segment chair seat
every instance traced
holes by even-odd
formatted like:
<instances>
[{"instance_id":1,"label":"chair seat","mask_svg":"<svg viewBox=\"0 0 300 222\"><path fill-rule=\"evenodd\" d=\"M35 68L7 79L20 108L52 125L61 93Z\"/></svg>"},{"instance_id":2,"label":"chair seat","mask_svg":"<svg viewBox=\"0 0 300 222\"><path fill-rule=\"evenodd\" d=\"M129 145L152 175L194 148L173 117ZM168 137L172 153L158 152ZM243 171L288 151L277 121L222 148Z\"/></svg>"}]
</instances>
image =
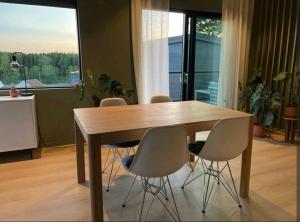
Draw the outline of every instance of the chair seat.
<instances>
[{"instance_id":1,"label":"chair seat","mask_svg":"<svg viewBox=\"0 0 300 222\"><path fill-rule=\"evenodd\" d=\"M127 170L129 170L130 167L133 161L135 155L132 155L124 157L121 161L122 166Z\"/></svg>"},{"instance_id":2,"label":"chair seat","mask_svg":"<svg viewBox=\"0 0 300 222\"><path fill-rule=\"evenodd\" d=\"M127 148L137 146L140 142L140 140L135 140L133 141L129 141L120 143L110 144L105 145L106 147L111 148Z\"/></svg>"},{"instance_id":3,"label":"chair seat","mask_svg":"<svg viewBox=\"0 0 300 222\"><path fill-rule=\"evenodd\" d=\"M192 154L197 155L200 153L205 143L205 141L196 141L194 142L189 144L188 147L189 150Z\"/></svg>"}]
</instances>

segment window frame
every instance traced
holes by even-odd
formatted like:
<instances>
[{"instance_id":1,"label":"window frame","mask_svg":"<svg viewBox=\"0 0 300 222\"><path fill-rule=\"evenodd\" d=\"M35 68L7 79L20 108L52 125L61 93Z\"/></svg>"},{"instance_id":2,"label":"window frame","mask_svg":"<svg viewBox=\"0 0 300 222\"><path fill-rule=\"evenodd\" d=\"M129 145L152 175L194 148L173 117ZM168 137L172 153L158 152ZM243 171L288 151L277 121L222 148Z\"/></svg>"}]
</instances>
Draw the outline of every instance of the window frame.
<instances>
[{"instance_id":1,"label":"window frame","mask_svg":"<svg viewBox=\"0 0 300 222\"><path fill-rule=\"evenodd\" d=\"M81 83L83 80L82 69L82 65L80 37L80 33L79 18L78 11L77 0L63 0L50 2L46 0L0 0L0 3L17 4L23 5L40 6L49 7L66 8L75 9L76 21L77 33L78 45L79 65L79 81L77 84L66 86L54 86L36 87L32 88L27 87L28 90L41 90L46 89L44 90L50 89L54 89L52 90L59 89L68 89L77 88L76 85ZM5 91L10 90L10 88L0 88L0 91ZM21 88L16 88L22 90L26 89L23 87L19 87ZM70 3L73 2L74 4Z\"/></svg>"}]
</instances>

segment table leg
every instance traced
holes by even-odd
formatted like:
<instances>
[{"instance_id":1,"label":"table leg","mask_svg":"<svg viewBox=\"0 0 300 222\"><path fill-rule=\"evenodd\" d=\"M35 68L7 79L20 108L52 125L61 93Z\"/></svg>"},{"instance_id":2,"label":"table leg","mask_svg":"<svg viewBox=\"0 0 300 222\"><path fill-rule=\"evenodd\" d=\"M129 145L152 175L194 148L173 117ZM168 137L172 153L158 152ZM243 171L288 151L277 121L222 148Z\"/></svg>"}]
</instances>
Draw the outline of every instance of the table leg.
<instances>
[{"instance_id":1,"label":"table leg","mask_svg":"<svg viewBox=\"0 0 300 222\"><path fill-rule=\"evenodd\" d=\"M101 163L101 151L100 146L101 148L100 137L98 136L89 136L88 139L89 162L90 187L91 208L92 220L95 221L103 221L103 210L102 189L102 184Z\"/></svg>"},{"instance_id":2,"label":"table leg","mask_svg":"<svg viewBox=\"0 0 300 222\"><path fill-rule=\"evenodd\" d=\"M288 142L289 141L290 133L291 124L290 121L286 120L286 121L285 125L286 123L285 127L286 131L285 129L285 142Z\"/></svg>"},{"instance_id":3,"label":"table leg","mask_svg":"<svg viewBox=\"0 0 300 222\"><path fill-rule=\"evenodd\" d=\"M191 143L195 142L196 138L196 133L195 133L189 136L189 143ZM190 161L193 162L195 161L195 156L190 154Z\"/></svg>"},{"instance_id":4,"label":"table leg","mask_svg":"<svg viewBox=\"0 0 300 222\"><path fill-rule=\"evenodd\" d=\"M76 122L76 121L74 122L75 134L76 153L77 163L77 175L78 183L84 183L85 181L85 166L84 147L84 139L82 134Z\"/></svg>"},{"instance_id":5,"label":"table leg","mask_svg":"<svg viewBox=\"0 0 300 222\"><path fill-rule=\"evenodd\" d=\"M296 130L295 124L296 126L296 121L291 121L290 137L290 142L293 144L295 141L295 130L296 132L295 128Z\"/></svg>"},{"instance_id":6,"label":"table leg","mask_svg":"<svg viewBox=\"0 0 300 222\"><path fill-rule=\"evenodd\" d=\"M242 157L241 170L240 189L240 196L244 198L247 197L248 197L249 192L250 176L251 162L252 154L252 150L253 130L253 117L250 117L249 132L248 140L248 144L246 150L243 152Z\"/></svg>"}]
</instances>

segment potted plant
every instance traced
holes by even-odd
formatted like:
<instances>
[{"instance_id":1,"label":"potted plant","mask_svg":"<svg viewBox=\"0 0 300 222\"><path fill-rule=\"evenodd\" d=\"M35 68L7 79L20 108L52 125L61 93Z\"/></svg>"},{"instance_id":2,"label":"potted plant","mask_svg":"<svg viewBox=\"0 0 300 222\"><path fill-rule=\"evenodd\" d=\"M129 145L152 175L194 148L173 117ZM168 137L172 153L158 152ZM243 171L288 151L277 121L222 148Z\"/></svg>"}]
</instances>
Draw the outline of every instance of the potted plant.
<instances>
[{"instance_id":1,"label":"potted plant","mask_svg":"<svg viewBox=\"0 0 300 222\"><path fill-rule=\"evenodd\" d=\"M284 112L283 112L285 117L293 118L297 118L297 107L298 99L297 90L295 89L291 89L292 91L291 96L290 96L288 105L284 108ZM285 71L280 73L272 79L275 81L284 81L284 85L286 82L286 81L290 79L291 75L291 73Z\"/></svg>"},{"instance_id":2,"label":"potted plant","mask_svg":"<svg viewBox=\"0 0 300 222\"><path fill-rule=\"evenodd\" d=\"M282 97L281 93L277 91L273 93L265 84L261 83L257 87L250 99L250 113L252 113L256 119L257 120L254 124L253 133L255 136L262 137L265 135L265 128L270 127L272 124L275 116L275 112L280 109L281 105Z\"/></svg>"},{"instance_id":3,"label":"potted plant","mask_svg":"<svg viewBox=\"0 0 300 222\"><path fill-rule=\"evenodd\" d=\"M81 92L80 100L84 100L83 99L85 95L85 90L86 88L90 90L92 94L92 98L93 104L96 108L97 107L99 106L102 99L112 97L120 97L126 100L126 102L130 104L134 98L133 98L135 94L135 90L133 89L124 89L120 82L116 80L112 80L112 79L109 75L104 73L99 75L94 74L89 68L87 71L87 75L90 82L89 86L85 82L81 82L80 86Z\"/></svg>"},{"instance_id":4,"label":"potted plant","mask_svg":"<svg viewBox=\"0 0 300 222\"><path fill-rule=\"evenodd\" d=\"M253 68L249 75L249 76L246 83L243 86L241 82L239 82L239 110L246 112L249 112L250 110L250 99L253 94L256 90L258 85L262 83L261 74L261 68Z\"/></svg>"}]
</instances>

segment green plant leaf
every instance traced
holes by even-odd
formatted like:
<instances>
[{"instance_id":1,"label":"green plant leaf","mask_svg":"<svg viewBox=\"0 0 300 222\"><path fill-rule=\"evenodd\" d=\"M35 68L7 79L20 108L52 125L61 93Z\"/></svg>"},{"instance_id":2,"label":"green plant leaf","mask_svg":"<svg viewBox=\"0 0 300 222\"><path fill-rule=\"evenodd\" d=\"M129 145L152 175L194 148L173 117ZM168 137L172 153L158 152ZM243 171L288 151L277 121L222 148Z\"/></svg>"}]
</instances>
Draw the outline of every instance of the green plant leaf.
<instances>
[{"instance_id":1,"label":"green plant leaf","mask_svg":"<svg viewBox=\"0 0 300 222\"><path fill-rule=\"evenodd\" d=\"M281 72L274 77L273 80L274 81L281 81L289 78L290 74L291 73L287 72L283 71L285 72Z\"/></svg>"},{"instance_id":2,"label":"green plant leaf","mask_svg":"<svg viewBox=\"0 0 300 222\"><path fill-rule=\"evenodd\" d=\"M99 96L95 95L92 95L92 99L94 103L94 104L95 107L99 107L100 105L101 100Z\"/></svg>"},{"instance_id":3,"label":"green plant leaf","mask_svg":"<svg viewBox=\"0 0 300 222\"><path fill-rule=\"evenodd\" d=\"M97 107L100 105L102 99L110 97L119 97L124 98L127 102L130 101L134 101L136 100L131 100L129 99L135 95L135 90L133 89L123 89L122 85L119 81L111 79L110 75L109 75L105 73L101 74L98 78L94 78L98 75L94 75L91 69L88 69L87 72L86 72L89 78L92 82L93 87L92 88L93 92L92 99L93 105ZM82 92L81 99L84 97L85 83L82 82L81 87ZM94 80L98 80L98 85L97 83L96 85Z\"/></svg>"},{"instance_id":4,"label":"green plant leaf","mask_svg":"<svg viewBox=\"0 0 300 222\"><path fill-rule=\"evenodd\" d=\"M85 85L83 81L81 79L80 84L80 101L84 101L83 100L85 96Z\"/></svg>"},{"instance_id":5,"label":"green plant leaf","mask_svg":"<svg viewBox=\"0 0 300 222\"><path fill-rule=\"evenodd\" d=\"M270 109L264 116L263 120L263 124L264 128L266 126L271 126L274 119L274 115L272 111Z\"/></svg>"},{"instance_id":6,"label":"green plant leaf","mask_svg":"<svg viewBox=\"0 0 300 222\"><path fill-rule=\"evenodd\" d=\"M93 80L93 74L90 68L88 68L86 72L87 75L92 82Z\"/></svg>"}]
</instances>

